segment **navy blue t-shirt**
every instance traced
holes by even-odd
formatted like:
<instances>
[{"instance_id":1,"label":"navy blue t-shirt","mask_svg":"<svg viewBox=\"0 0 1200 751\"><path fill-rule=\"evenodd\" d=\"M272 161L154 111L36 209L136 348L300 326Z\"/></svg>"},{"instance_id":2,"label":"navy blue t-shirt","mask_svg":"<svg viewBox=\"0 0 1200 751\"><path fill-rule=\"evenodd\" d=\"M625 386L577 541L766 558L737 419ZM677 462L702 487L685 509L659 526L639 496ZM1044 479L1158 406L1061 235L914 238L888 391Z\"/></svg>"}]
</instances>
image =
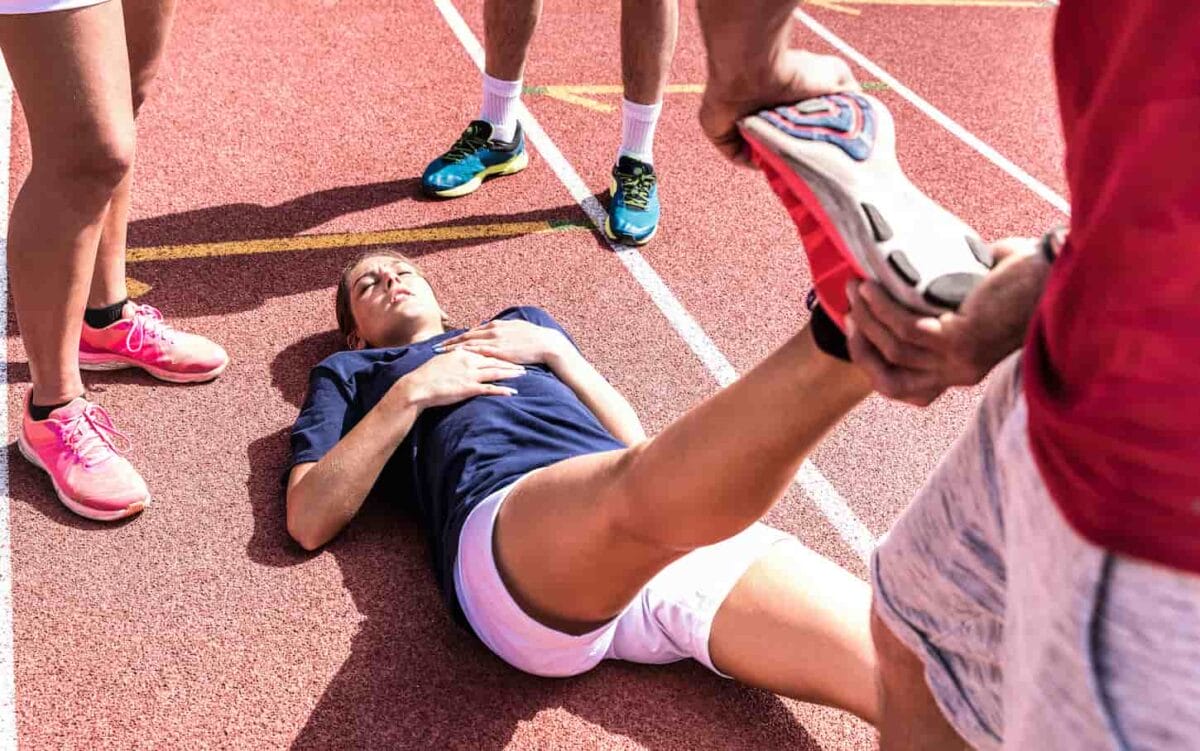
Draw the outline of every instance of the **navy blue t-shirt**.
<instances>
[{"instance_id":1,"label":"navy blue t-shirt","mask_svg":"<svg viewBox=\"0 0 1200 751\"><path fill-rule=\"evenodd\" d=\"M577 455L613 450L625 447L597 419L569 387L544 365L529 365L522 376L501 382L518 390L516 396L480 396L452 405L424 410L379 476L374 490L418 512L429 536L435 574L453 614L462 619L452 579L460 530L470 511L491 493L509 485L531 471ZM394 383L435 356L433 346L464 331L460 329L409 346L345 351L329 356L312 370L306 400L291 432L292 465L318 461L378 403ZM532 306L505 309L494 319L523 320L566 333L548 313Z\"/></svg>"}]
</instances>

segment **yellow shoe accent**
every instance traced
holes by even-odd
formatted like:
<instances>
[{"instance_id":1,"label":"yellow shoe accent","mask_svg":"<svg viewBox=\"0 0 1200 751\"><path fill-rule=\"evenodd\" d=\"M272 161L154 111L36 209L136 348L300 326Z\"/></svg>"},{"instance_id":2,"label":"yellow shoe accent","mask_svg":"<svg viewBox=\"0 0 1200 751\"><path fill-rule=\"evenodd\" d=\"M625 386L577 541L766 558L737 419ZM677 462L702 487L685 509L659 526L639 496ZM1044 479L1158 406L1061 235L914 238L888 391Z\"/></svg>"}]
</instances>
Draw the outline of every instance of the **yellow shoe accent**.
<instances>
[{"instance_id":1,"label":"yellow shoe accent","mask_svg":"<svg viewBox=\"0 0 1200 751\"><path fill-rule=\"evenodd\" d=\"M630 246L640 247L645 245L651 241L656 235L660 227L656 225L653 231L643 239L639 240L635 240L627 236L622 235L618 235L612 230L611 223L611 217L606 217L604 228L604 232L607 238L612 242Z\"/></svg>"}]
</instances>

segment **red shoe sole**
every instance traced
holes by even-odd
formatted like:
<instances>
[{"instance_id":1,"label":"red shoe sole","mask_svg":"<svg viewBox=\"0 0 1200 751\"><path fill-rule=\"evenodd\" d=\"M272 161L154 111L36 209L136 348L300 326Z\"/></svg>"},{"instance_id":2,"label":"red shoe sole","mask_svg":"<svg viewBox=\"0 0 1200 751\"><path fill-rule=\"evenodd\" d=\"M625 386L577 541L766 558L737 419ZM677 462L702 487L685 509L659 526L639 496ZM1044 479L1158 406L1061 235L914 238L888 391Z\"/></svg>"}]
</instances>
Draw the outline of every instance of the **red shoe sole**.
<instances>
[{"instance_id":1,"label":"red shoe sole","mask_svg":"<svg viewBox=\"0 0 1200 751\"><path fill-rule=\"evenodd\" d=\"M846 287L849 282L868 278L859 263L838 232L836 226L824 211L817 197L805 182L783 163L780 157L754 140L742 129L743 137L749 146L753 163L764 173L770 186L781 201L796 227L809 263L815 292L824 310L839 327L844 329L844 319L850 308Z\"/></svg>"}]
</instances>

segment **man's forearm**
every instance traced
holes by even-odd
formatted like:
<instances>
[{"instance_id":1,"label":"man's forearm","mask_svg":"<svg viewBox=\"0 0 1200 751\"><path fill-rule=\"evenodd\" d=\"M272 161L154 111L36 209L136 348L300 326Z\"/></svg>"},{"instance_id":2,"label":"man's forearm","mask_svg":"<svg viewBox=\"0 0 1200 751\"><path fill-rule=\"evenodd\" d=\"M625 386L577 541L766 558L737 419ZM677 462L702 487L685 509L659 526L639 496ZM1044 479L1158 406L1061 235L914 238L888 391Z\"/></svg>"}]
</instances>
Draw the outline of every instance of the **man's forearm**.
<instances>
[{"instance_id":1,"label":"man's forearm","mask_svg":"<svg viewBox=\"0 0 1200 751\"><path fill-rule=\"evenodd\" d=\"M697 0L697 7L708 56L709 85L736 86L741 82L761 77L761 71L772 68L781 54L788 49L792 24L791 15L797 0L745 0L739 3L726 0Z\"/></svg>"}]
</instances>

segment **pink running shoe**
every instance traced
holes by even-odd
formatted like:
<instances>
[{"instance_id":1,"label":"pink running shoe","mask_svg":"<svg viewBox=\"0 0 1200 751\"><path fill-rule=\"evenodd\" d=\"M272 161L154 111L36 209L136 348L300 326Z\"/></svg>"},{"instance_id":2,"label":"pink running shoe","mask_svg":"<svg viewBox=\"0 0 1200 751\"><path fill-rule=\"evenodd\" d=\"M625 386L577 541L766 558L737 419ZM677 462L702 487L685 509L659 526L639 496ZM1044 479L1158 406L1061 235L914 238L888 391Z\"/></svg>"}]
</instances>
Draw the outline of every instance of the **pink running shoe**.
<instances>
[{"instance_id":1,"label":"pink running shoe","mask_svg":"<svg viewBox=\"0 0 1200 751\"><path fill-rule=\"evenodd\" d=\"M122 454L129 446L129 438L115 428L107 412L99 406L80 397L52 412L47 420L31 421L27 408L17 442L20 452L32 463L49 474L58 497L67 508L83 517L100 521L116 520L142 511L151 501L149 491L143 479Z\"/></svg>"},{"instance_id":2,"label":"pink running shoe","mask_svg":"<svg viewBox=\"0 0 1200 751\"><path fill-rule=\"evenodd\" d=\"M152 306L131 303L133 314L101 329L90 328L85 322L82 329L79 357L80 368L86 370L114 370L132 367L142 368L157 379L173 382L201 382L214 379L224 371L230 360L222 347L204 337L179 331L164 322L161 312Z\"/></svg>"}]
</instances>

